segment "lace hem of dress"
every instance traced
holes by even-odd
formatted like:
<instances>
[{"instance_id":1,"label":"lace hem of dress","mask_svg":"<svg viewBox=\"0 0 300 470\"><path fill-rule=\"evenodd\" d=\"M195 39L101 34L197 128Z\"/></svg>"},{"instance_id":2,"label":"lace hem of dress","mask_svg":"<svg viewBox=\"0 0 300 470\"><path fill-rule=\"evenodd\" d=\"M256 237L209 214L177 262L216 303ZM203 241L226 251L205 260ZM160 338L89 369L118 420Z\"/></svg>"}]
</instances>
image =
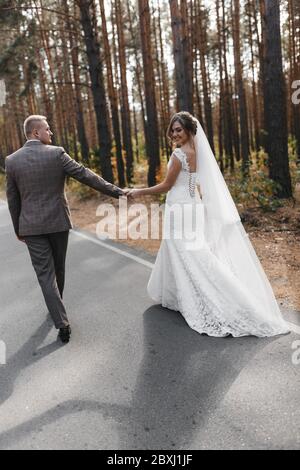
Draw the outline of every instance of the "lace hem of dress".
<instances>
[{"instance_id":1,"label":"lace hem of dress","mask_svg":"<svg viewBox=\"0 0 300 470\"><path fill-rule=\"evenodd\" d=\"M169 275L172 275L174 294L177 301L164 298L163 289L159 292L155 292L155 300L165 307L180 312L190 327L199 333L217 337L223 337L231 335L235 337L247 336L251 335L259 337L268 337L290 332L284 322L275 322L272 324L260 320L260 313L252 307L242 307L226 301L224 296L223 301L222 310L217 304L213 303L209 295L206 295L205 291L200 289L199 280L196 273L191 266L192 264L183 247L181 248L179 243L172 241L172 250L176 250L177 254L180 258L180 263L186 274L186 278L189 279L189 292L187 292L180 286L176 286L176 284L171 267L176 271L176 267L171 265L177 261L174 258L168 267ZM214 266L209 267L209 263L202 264L207 268L203 275L211 278L214 270ZM231 318L224 318L224 312L231 312ZM166 245L163 249L168 249Z\"/></svg>"}]
</instances>

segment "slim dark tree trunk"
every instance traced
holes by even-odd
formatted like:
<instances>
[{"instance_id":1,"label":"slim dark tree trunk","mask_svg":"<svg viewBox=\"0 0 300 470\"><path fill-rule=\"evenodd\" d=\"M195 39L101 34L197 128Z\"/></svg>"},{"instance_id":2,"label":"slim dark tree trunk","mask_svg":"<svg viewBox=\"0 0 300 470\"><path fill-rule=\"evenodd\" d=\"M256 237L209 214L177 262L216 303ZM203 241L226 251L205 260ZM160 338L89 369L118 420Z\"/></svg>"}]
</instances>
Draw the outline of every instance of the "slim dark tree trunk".
<instances>
[{"instance_id":1,"label":"slim dark tree trunk","mask_svg":"<svg viewBox=\"0 0 300 470\"><path fill-rule=\"evenodd\" d=\"M126 176L128 185L131 183L133 175L133 153L131 135L131 119L129 103L126 67L126 57L124 31L124 13L121 2L120 0L115 0L115 17L117 26L118 44L119 59L121 82L121 112L123 136L123 143L126 154Z\"/></svg>"},{"instance_id":2,"label":"slim dark tree trunk","mask_svg":"<svg viewBox=\"0 0 300 470\"><path fill-rule=\"evenodd\" d=\"M138 49L138 45L139 41L137 37L136 31L133 27L133 22L132 13L131 13L129 0L125 3L127 4L127 10L129 22L129 30L133 48L135 63L135 75L136 83L138 90L138 94L140 102L141 108L141 112L144 134L146 138L147 132L146 114L145 107L144 98L142 86L142 73L141 60Z\"/></svg>"},{"instance_id":3,"label":"slim dark tree trunk","mask_svg":"<svg viewBox=\"0 0 300 470\"><path fill-rule=\"evenodd\" d=\"M230 170L233 171L234 167L234 162L232 142L233 131L232 126L231 106L230 102L231 100L229 82L228 68L227 61L227 40L226 36L227 32L226 16L225 5L225 0L221 0L222 12L222 39L223 53L224 75L224 123L223 121L224 129L225 157L225 165L226 169L230 164Z\"/></svg>"},{"instance_id":4,"label":"slim dark tree trunk","mask_svg":"<svg viewBox=\"0 0 300 470\"><path fill-rule=\"evenodd\" d=\"M173 43L173 50L175 66L175 73L177 96L177 101L179 110L193 112L193 108L192 95L190 91L191 83L190 84L191 78L190 71L187 66L187 52L186 54L187 44L186 30L181 10L178 4L178 0L169 0L171 15L171 19Z\"/></svg>"},{"instance_id":5,"label":"slim dark tree trunk","mask_svg":"<svg viewBox=\"0 0 300 470\"><path fill-rule=\"evenodd\" d=\"M220 8L219 0L216 0L216 9L217 25L218 51L219 73L219 86L220 90L219 95L219 120L218 131L219 153L220 168L223 173L225 167L224 162L224 158L223 152L224 154L223 135L223 124L225 119L224 104L224 85L223 72L222 49L222 45L221 22L219 10Z\"/></svg>"},{"instance_id":6,"label":"slim dark tree trunk","mask_svg":"<svg viewBox=\"0 0 300 470\"><path fill-rule=\"evenodd\" d=\"M157 112L155 92L153 63L151 38L150 15L148 0L138 0L139 9L140 23L141 41L143 60L144 74L147 120L146 146L149 165L148 178L148 183L150 187L156 184L156 173L160 166L159 143L159 138Z\"/></svg>"},{"instance_id":7,"label":"slim dark tree trunk","mask_svg":"<svg viewBox=\"0 0 300 470\"><path fill-rule=\"evenodd\" d=\"M97 127L99 143L100 166L103 178L110 182L113 182L113 176L111 160L111 138L109 124L109 118L106 100L106 96L104 84L103 67L100 53L100 49L96 34L93 27L93 9L92 0L76 0L80 9L81 17L81 21L83 29L89 68L94 105L97 123Z\"/></svg>"},{"instance_id":8,"label":"slim dark tree trunk","mask_svg":"<svg viewBox=\"0 0 300 470\"><path fill-rule=\"evenodd\" d=\"M253 122L254 130L255 148L256 152L258 152L260 147L259 119L259 114L257 94L257 89L255 75L255 55L254 51L253 28L252 18L253 14L253 6L252 0L247 3L248 28L249 41L251 56L251 64L252 82L251 87L252 85L252 102Z\"/></svg>"},{"instance_id":9,"label":"slim dark tree trunk","mask_svg":"<svg viewBox=\"0 0 300 470\"><path fill-rule=\"evenodd\" d=\"M243 81L243 77L241 57L240 32L240 4L238 0L234 0L233 19L233 33L235 73L235 77L239 102L238 101L239 118L240 138L242 162L242 172L244 177L249 176L249 138L248 127L247 110L246 99Z\"/></svg>"},{"instance_id":10,"label":"slim dark tree trunk","mask_svg":"<svg viewBox=\"0 0 300 470\"><path fill-rule=\"evenodd\" d=\"M104 46L106 67L107 73L107 79L108 91L110 102L111 109L113 130L115 139L116 149L116 154L118 177L118 183L120 187L125 187L124 161L123 163L121 135L118 108L118 103L117 92L114 85L112 65L111 55L108 37L104 4L104 0L99 0L101 13L101 17L103 40Z\"/></svg>"},{"instance_id":11,"label":"slim dark tree trunk","mask_svg":"<svg viewBox=\"0 0 300 470\"><path fill-rule=\"evenodd\" d=\"M199 48L203 91L204 101L204 107L206 128L207 136L212 150L215 154L213 132L212 112L211 99L210 101L208 82L208 68L206 62L207 48L206 25L206 21L204 17L204 11L202 10L200 0L198 0L197 5L198 6L197 15L196 14L198 28L197 35L197 43Z\"/></svg>"},{"instance_id":12,"label":"slim dark tree trunk","mask_svg":"<svg viewBox=\"0 0 300 470\"><path fill-rule=\"evenodd\" d=\"M73 72L74 82L75 95L76 115L76 124L79 142L80 142L81 154L82 159L85 163L89 161L89 147L87 139L86 134L85 124L83 114L82 97L80 85L80 78L79 61L78 57L79 53L79 37L77 29L77 24L74 22L71 23L69 16L69 10L67 2L63 2L65 10L66 16L66 23L69 33L69 39L71 51L72 68Z\"/></svg>"},{"instance_id":13,"label":"slim dark tree trunk","mask_svg":"<svg viewBox=\"0 0 300 470\"><path fill-rule=\"evenodd\" d=\"M280 188L276 192L277 196L281 198L292 197L292 191L288 155L288 146L286 106L286 94L284 77L283 72L280 27L280 17L279 0L265 0L265 16L263 17L265 34L264 77L264 100L266 139L266 148L268 155L269 170L270 178L279 184Z\"/></svg>"}]
</instances>

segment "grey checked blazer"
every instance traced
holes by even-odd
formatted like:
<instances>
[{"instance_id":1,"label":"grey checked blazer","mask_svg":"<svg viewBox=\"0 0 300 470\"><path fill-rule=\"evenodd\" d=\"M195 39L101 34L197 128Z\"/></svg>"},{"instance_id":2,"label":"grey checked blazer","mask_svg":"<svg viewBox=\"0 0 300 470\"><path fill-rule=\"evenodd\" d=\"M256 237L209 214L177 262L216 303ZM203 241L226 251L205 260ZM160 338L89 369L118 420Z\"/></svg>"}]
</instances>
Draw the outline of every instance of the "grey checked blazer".
<instances>
[{"instance_id":1,"label":"grey checked blazer","mask_svg":"<svg viewBox=\"0 0 300 470\"><path fill-rule=\"evenodd\" d=\"M71 158L61 147L46 145L37 140L26 142L22 148L7 157L5 162L6 170L6 191L8 204L15 231L18 236L35 235L65 231L73 227L70 217L70 212L64 189L66 176L70 176L96 190L116 198L123 194L121 189L109 183Z\"/></svg>"}]
</instances>

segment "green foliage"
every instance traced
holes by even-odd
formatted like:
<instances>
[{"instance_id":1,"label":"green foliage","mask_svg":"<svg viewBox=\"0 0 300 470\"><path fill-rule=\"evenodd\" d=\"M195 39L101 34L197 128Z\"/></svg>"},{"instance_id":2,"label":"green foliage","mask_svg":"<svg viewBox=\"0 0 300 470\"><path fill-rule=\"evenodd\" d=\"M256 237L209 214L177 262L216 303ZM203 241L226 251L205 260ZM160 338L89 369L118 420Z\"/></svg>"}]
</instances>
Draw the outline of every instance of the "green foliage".
<instances>
[{"instance_id":1,"label":"green foliage","mask_svg":"<svg viewBox=\"0 0 300 470\"><path fill-rule=\"evenodd\" d=\"M299 159L297 153L297 144L296 139L290 136L289 141L289 160L291 177L292 183L292 187L295 188L296 184L300 182L300 164Z\"/></svg>"},{"instance_id":2,"label":"green foliage","mask_svg":"<svg viewBox=\"0 0 300 470\"><path fill-rule=\"evenodd\" d=\"M275 212L278 208L283 206L283 202L275 196L276 192L280 189L280 185L269 178L266 164L267 160L267 156L261 148L257 155L253 154L251 158L253 163L250 167L249 177L243 179L240 161L238 164L234 176L231 175L227 177L225 176L231 193L236 203L246 207L252 206L254 201L257 201L258 205L265 211L270 211Z\"/></svg>"},{"instance_id":3,"label":"green foliage","mask_svg":"<svg viewBox=\"0 0 300 470\"><path fill-rule=\"evenodd\" d=\"M12 1L14 0L0 0L0 8L1 12L0 21L0 26L11 26L13 27L18 25L25 17L21 9L16 8L16 6L22 6L25 2L22 0Z\"/></svg>"},{"instance_id":4,"label":"green foliage","mask_svg":"<svg viewBox=\"0 0 300 470\"><path fill-rule=\"evenodd\" d=\"M100 170L100 151L99 147L95 147L92 149L90 149L89 162L90 168L94 171L99 172Z\"/></svg>"},{"instance_id":5,"label":"green foliage","mask_svg":"<svg viewBox=\"0 0 300 470\"><path fill-rule=\"evenodd\" d=\"M262 148L257 154L253 153L251 159L253 163L250 167L250 171L249 178L246 179L242 177L240 163L237 163L236 171L234 175L225 175L231 193L236 203L248 208L255 200L264 211L270 211L275 212L278 208L283 206L283 201L276 197L276 191L280 190L280 185L272 180L268 176L267 155ZM290 137L289 140L289 164L293 190L300 181L300 168L299 161L297 162L296 140Z\"/></svg>"},{"instance_id":6,"label":"green foliage","mask_svg":"<svg viewBox=\"0 0 300 470\"><path fill-rule=\"evenodd\" d=\"M83 184L72 178L69 178L67 182L67 188L70 192L74 193L82 200L86 200L92 198L97 193L93 189Z\"/></svg>"},{"instance_id":7,"label":"green foliage","mask_svg":"<svg viewBox=\"0 0 300 470\"><path fill-rule=\"evenodd\" d=\"M67 178L67 186L68 190L76 194L80 199L85 200L95 196L95 190L83 184L72 178ZM98 174L100 174L100 165L99 152L96 148L90 151L89 159L89 163L79 162L86 166L93 171ZM70 151L70 156L74 159L74 155Z\"/></svg>"}]
</instances>

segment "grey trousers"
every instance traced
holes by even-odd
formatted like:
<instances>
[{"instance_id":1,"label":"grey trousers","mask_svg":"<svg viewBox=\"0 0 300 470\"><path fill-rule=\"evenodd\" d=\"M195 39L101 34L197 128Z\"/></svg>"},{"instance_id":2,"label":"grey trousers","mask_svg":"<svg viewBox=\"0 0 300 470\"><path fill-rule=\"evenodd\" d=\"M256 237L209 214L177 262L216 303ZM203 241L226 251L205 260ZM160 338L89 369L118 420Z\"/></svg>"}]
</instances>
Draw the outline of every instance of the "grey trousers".
<instances>
[{"instance_id":1,"label":"grey trousers","mask_svg":"<svg viewBox=\"0 0 300 470\"><path fill-rule=\"evenodd\" d=\"M69 231L39 235L25 236L23 237L28 248L32 264L37 276L38 281L42 290L47 307L57 329L67 326L69 323L64 305L62 300L65 280L65 263L68 241Z\"/></svg>"}]
</instances>

